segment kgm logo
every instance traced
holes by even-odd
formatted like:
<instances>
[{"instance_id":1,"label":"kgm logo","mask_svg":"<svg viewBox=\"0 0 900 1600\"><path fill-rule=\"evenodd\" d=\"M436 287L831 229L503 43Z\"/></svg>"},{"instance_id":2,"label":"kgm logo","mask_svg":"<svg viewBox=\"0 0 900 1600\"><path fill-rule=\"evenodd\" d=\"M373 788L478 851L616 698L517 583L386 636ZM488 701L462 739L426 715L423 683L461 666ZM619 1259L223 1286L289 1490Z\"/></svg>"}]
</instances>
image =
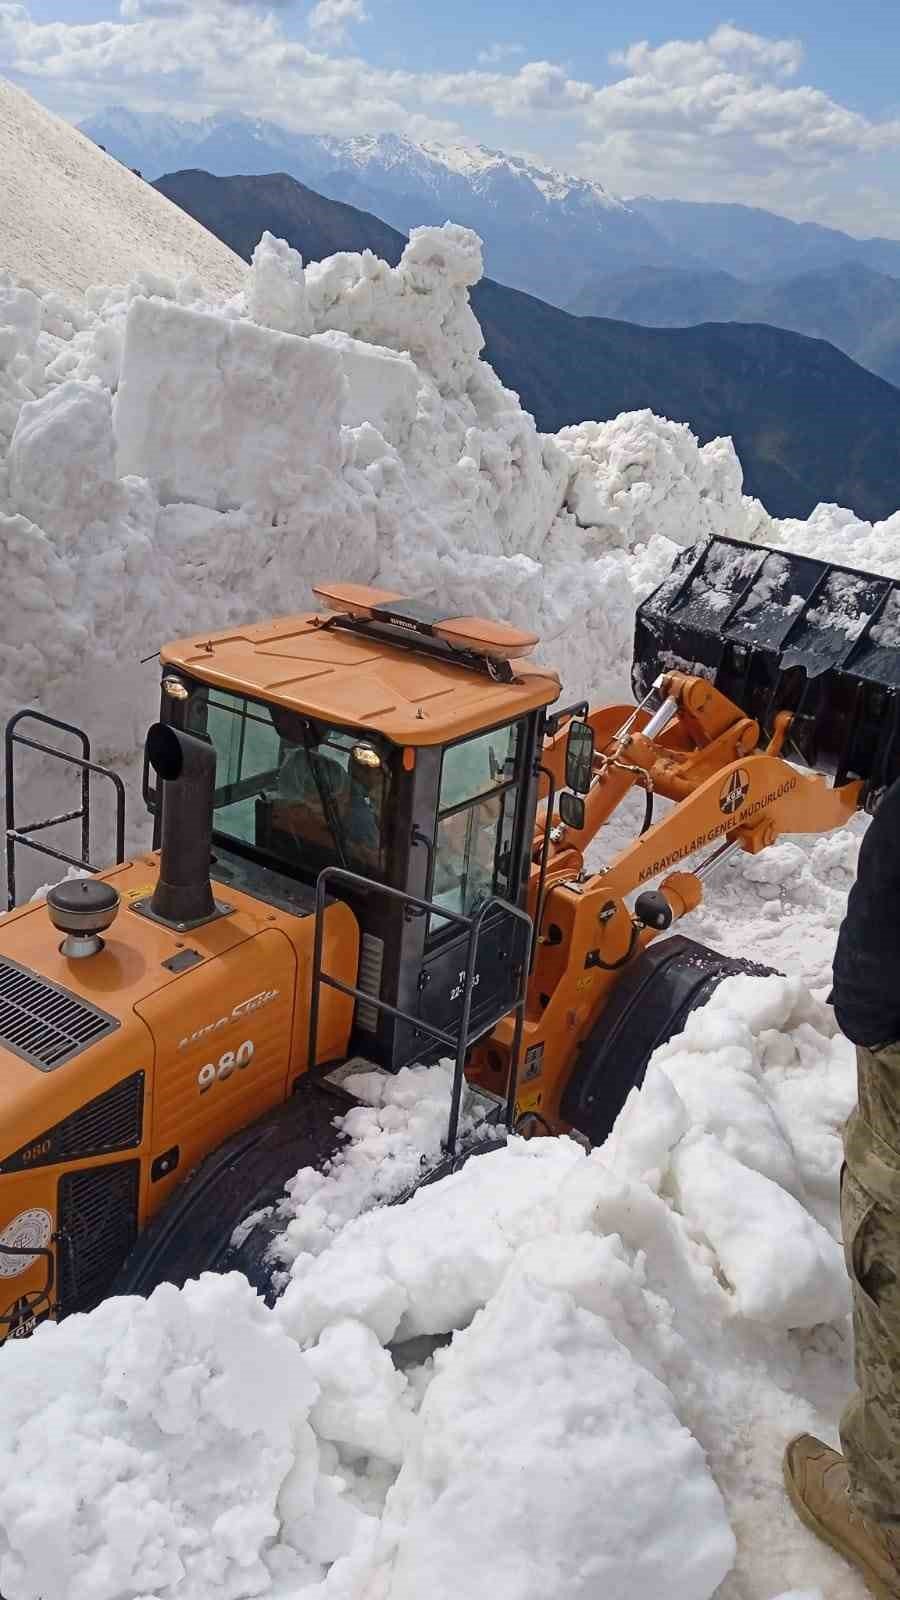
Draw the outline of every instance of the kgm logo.
<instances>
[{"instance_id":1,"label":"kgm logo","mask_svg":"<svg viewBox=\"0 0 900 1600\"><path fill-rule=\"evenodd\" d=\"M178 1050L185 1050L228 1027L233 1023L240 1022L249 1015L258 1011L278 998L280 991L274 989L262 991L236 1004L229 1013L209 1024L190 1033L179 1041Z\"/></svg>"},{"instance_id":2,"label":"kgm logo","mask_svg":"<svg viewBox=\"0 0 900 1600\"><path fill-rule=\"evenodd\" d=\"M727 815L733 815L741 809L747 799L750 788L750 777L746 769L740 768L731 773L720 792L719 803L721 811Z\"/></svg>"}]
</instances>

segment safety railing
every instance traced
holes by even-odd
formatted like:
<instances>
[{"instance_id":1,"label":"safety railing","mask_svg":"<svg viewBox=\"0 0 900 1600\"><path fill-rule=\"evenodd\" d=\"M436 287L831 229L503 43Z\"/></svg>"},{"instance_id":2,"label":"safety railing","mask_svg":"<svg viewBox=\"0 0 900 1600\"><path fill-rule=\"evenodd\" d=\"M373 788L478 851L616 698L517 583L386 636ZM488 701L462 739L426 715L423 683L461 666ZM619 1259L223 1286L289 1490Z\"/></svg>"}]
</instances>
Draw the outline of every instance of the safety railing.
<instances>
[{"instance_id":1,"label":"safety railing","mask_svg":"<svg viewBox=\"0 0 900 1600\"><path fill-rule=\"evenodd\" d=\"M35 710L26 709L14 714L5 727L5 826L8 910L16 905L16 849L21 846L40 853L64 864L96 873L102 868L91 863L91 779L95 776L106 779L114 786L116 800L116 865L124 860L125 814L125 785L118 774L92 761L89 737L82 729ZM15 752L17 746L39 752L78 770L81 775L81 804L75 809L27 824L18 824L15 813ZM32 837L36 833L70 822L80 822L82 855L79 859ZM73 736L79 742L81 754L77 755L27 736L17 730L23 721L31 721Z\"/></svg>"},{"instance_id":2,"label":"safety railing","mask_svg":"<svg viewBox=\"0 0 900 1600\"><path fill-rule=\"evenodd\" d=\"M327 867L319 874L316 887L315 923L308 1063L314 1066L317 1056L320 991L323 984L398 1019L446 1047L454 1056L454 1073L446 1148L451 1157L456 1155L466 1055L472 1044L513 1011L516 1018L511 1056L505 1121L508 1129L513 1127L533 928L530 915L496 896L487 897L469 917L342 867ZM380 998L322 971L324 935L324 912L329 884L339 883L354 889L380 893L418 911L435 915L468 930L465 974L457 1031L445 1030ZM478 943L488 912L495 909L524 925L524 946L517 999L487 1019L482 1018L470 1033L472 1002L476 982Z\"/></svg>"}]
</instances>

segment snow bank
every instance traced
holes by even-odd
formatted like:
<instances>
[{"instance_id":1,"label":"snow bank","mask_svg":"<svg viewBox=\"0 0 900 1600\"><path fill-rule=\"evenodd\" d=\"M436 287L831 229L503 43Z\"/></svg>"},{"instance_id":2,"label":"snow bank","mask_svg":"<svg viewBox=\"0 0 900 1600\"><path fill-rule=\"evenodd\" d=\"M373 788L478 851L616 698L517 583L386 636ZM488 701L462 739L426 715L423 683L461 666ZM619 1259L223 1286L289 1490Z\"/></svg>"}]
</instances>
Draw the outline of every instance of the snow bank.
<instances>
[{"instance_id":1,"label":"snow bank","mask_svg":"<svg viewBox=\"0 0 900 1600\"><path fill-rule=\"evenodd\" d=\"M773 524L773 536L762 542L782 545L797 552L814 556L819 559L875 572L893 578L900 578L900 511L883 521L873 524L862 521L853 511L833 505L819 504L806 522L789 518Z\"/></svg>"},{"instance_id":2,"label":"snow bank","mask_svg":"<svg viewBox=\"0 0 900 1600\"><path fill-rule=\"evenodd\" d=\"M612 542L631 548L663 536L678 544L689 545L700 537L722 535L750 540L765 540L772 522L759 502L742 495L742 470L730 439L717 438L698 450L697 442L688 425L656 418L649 410L627 414L610 422L587 422L563 429L557 439L572 459L575 468L568 501L580 525L599 528Z\"/></svg>"},{"instance_id":3,"label":"snow bank","mask_svg":"<svg viewBox=\"0 0 900 1600\"><path fill-rule=\"evenodd\" d=\"M147 1303L132 1299L109 1300L91 1315L39 1330L31 1344L7 1347L3 1354L4 1403L0 1437L0 1583L6 1596L40 1595L45 1600L116 1600L126 1595L217 1595L223 1600L238 1600L271 1587L263 1553L282 1527L298 1527L314 1508L319 1474L316 1442L307 1419L317 1389L299 1350L267 1313L244 1279L235 1274L221 1279L210 1275L180 1291L163 1285Z\"/></svg>"},{"instance_id":4,"label":"snow bank","mask_svg":"<svg viewBox=\"0 0 900 1600\"><path fill-rule=\"evenodd\" d=\"M606 1146L589 1156L571 1140L514 1140L398 1206L365 1211L377 1162L393 1170L395 1195L448 1108L448 1068L411 1071L347 1119L348 1151L329 1177L300 1173L286 1202L290 1285L271 1313L236 1275L107 1305L1 1352L7 1402L0 1415L0 1584L8 1600L215 1600L266 1593L294 1600L453 1600L490 1594L504 1600L607 1596L612 1600L770 1599L788 1583L825 1583L833 1559L785 1518L779 1472L780 1443L795 1428L829 1429L813 1400L829 1358L847 1379L846 1286L836 1267L838 1131L854 1097L853 1055L830 1015L795 979L728 980L681 1038L659 1051Z\"/></svg>"}]
</instances>

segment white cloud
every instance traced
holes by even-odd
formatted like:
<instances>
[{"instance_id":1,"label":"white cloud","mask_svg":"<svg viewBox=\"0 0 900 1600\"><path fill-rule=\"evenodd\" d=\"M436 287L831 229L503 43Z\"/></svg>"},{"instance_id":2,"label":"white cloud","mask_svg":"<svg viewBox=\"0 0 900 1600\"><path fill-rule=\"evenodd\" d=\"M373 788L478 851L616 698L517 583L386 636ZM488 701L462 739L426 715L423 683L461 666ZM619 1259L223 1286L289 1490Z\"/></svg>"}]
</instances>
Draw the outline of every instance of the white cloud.
<instances>
[{"instance_id":1,"label":"white cloud","mask_svg":"<svg viewBox=\"0 0 900 1600\"><path fill-rule=\"evenodd\" d=\"M612 58L622 77L597 91L585 109L584 122L591 135L579 144L581 170L595 172L620 192L660 192L698 199L730 199L789 207L797 198L798 180L808 192L811 182L830 181L853 160L861 162L900 145L900 118L876 122L838 103L816 88L795 82L803 63L802 45L796 40L763 38L728 25L700 41L673 40L655 48L640 42Z\"/></svg>"},{"instance_id":2,"label":"white cloud","mask_svg":"<svg viewBox=\"0 0 900 1600\"><path fill-rule=\"evenodd\" d=\"M688 83L701 81L725 61L730 61L733 69L756 70L768 68L780 76L792 76L801 68L804 51L800 40L774 40L745 31L728 24L719 26L705 41L672 40L654 49L645 41L634 44L624 51L613 52L610 57L611 64L625 67L634 77L651 76L659 81Z\"/></svg>"},{"instance_id":3,"label":"white cloud","mask_svg":"<svg viewBox=\"0 0 900 1600\"><path fill-rule=\"evenodd\" d=\"M434 98L448 104L483 106L500 119L537 111L564 113L588 106L597 92L591 84L570 78L562 67L546 61L525 63L513 73L471 71L448 74L434 74L422 80L423 89Z\"/></svg>"},{"instance_id":4,"label":"white cloud","mask_svg":"<svg viewBox=\"0 0 900 1600\"><path fill-rule=\"evenodd\" d=\"M369 20L369 15L365 9L364 0L318 0L309 17L308 24L311 33L324 42L341 45L345 40L351 25Z\"/></svg>"},{"instance_id":5,"label":"white cloud","mask_svg":"<svg viewBox=\"0 0 900 1600\"><path fill-rule=\"evenodd\" d=\"M496 43L478 52L476 59L478 64L489 66L498 64L505 60L525 53L525 48L522 44L511 43L507 44Z\"/></svg>"},{"instance_id":6,"label":"white cloud","mask_svg":"<svg viewBox=\"0 0 900 1600\"><path fill-rule=\"evenodd\" d=\"M365 0L318 0L308 15L309 43L290 38L273 0L122 0L123 20L83 24L35 23L24 6L0 0L0 61L45 100L81 117L110 100L191 117L217 111L238 111L282 123L292 131L405 132L419 138L482 140L500 148L544 150L550 164L599 178L614 193L656 192L696 199L744 200L801 215L821 203L820 219L839 192L845 218L850 189L880 188L896 195L897 221L885 231L900 233L900 188L895 177L876 170L900 147L900 117L874 121L802 81L803 49L797 40L764 37L730 25L719 26L705 39L633 44L612 61L613 81L600 85L576 78L557 62L525 61L503 67L499 45L484 49L479 66L453 73L388 70L328 46L342 42L347 28L366 19Z\"/></svg>"},{"instance_id":7,"label":"white cloud","mask_svg":"<svg viewBox=\"0 0 900 1600\"><path fill-rule=\"evenodd\" d=\"M190 0L121 0L120 14L127 21L135 21L144 18L166 17L171 18L188 14L191 8Z\"/></svg>"},{"instance_id":8,"label":"white cloud","mask_svg":"<svg viewBox=\"0 0 900 1600\"><path fill-rule=\"evenodd\" d=\"M225 4L245 11L255 9L259 0L120 0L120 15L127 21L136 21L149 19L183 17L195 11L214 10L220 4ZM293 4L293 0L267 0L268 8L285 9Z\"/></svg>"}]
</instances>

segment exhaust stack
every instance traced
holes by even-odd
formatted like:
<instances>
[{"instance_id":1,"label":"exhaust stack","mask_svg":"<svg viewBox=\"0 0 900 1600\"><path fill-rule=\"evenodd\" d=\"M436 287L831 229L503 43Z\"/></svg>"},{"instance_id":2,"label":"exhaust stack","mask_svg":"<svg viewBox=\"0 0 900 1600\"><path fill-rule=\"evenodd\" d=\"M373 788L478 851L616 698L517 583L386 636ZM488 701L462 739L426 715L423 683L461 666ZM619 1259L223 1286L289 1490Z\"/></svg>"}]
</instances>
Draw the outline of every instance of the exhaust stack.
<instances>
[{"instance_id":1,"label":"exhaust stack","mask_svg":"<svg viewBox=\"0 0 900 1600\"><path fill-rule=\"evenodd\" d=\"M183 932L227 913L230 908L215 902L209 875L216 763L216 752L210 743L160 722L151 727L147 736L147 759L161 782L162 819L159 879L151 899L134 907L149 917Z\"/></svg>"}]
</instances>

